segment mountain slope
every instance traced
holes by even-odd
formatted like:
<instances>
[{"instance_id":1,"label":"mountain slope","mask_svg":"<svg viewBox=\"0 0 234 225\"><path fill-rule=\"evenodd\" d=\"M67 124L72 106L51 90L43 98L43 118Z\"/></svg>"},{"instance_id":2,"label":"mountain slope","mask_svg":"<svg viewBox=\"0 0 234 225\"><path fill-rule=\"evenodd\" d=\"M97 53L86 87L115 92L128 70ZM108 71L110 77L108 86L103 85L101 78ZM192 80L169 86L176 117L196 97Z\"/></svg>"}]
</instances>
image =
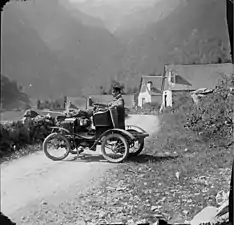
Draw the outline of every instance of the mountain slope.
<instances>
[{"instance_id":1,"label":"mountain slope","mask_svg":"<svg viewBox=\"0 0 234 225\"><path fill-rule=\"evenodd\" d=\"M70 15L71 15L85 26L97 27L101 28L105 28L105 26L104 22L100 19L96 17L91 16L93 15L88 15L79 10L78 10L67 0L59 0L59 3L63 6L69 11Z\"/></svg>"},{"instance_id":2,"label":"mountain slope","mask_svg":"<svg viewBox=\"0 0 234 225\"><path fill-rule=\"evenodd\" d=\"M62 93L71 95L74 94L81 94L82 90L85 86L90 86L90 79L94 82L101 84L109 80L109 76L115 74L119 68L118 63L122 50L121 46L116 38L112 35L101 25L84 26L78 18L70 14L71 11L65 7L62 0L37 0L33 1L23 2L13 4L5 10L4 17L4 37L5 59L4 64L8 64L8 68L13 68L13 72L5 71L15 78L17 73L21 70L22 79L27 80L31 80L35 79L47 90L53 92L54 88ZM19 57L14 57L14 62L11 55L21 54L21 57L25 57L26 66L13 67L12 65L20 65ZM44 83L38 81L37 73L42 74ZM48 87L49 81L56 83L56 87ZM87 15L78 14L85 20L89 20ZM21 27L24 31L19 31L17 27ZM40 52L41 55L38 57L35 52ZM19 40L15 37L19 35ZM20 24L21 20L24 24ZM23 44L21 40L25 40ZM48 66L54 64L56 66ZM30 71L25 72L26 69ZM57 61L52 63L51 61Z\"/></svg>"},{"instance_id":3,"label":"mountain slope","mask_svg":"<svg viewBox=\"0 0 234 225\"><path fill-rule=\"evenodd\" d=\"M95 20L92 16L87 15L68 4L67 0L35 0L24 3L15 3L4 12L3 29L3 70L6 75L27 86L32 83L31 93L35 95L43 94L47 96L52 95L57 96L63 93L70 95L99 93L101 85L104 89L108 89L113 77L125 85L128 89L132 89L139 86L139 76L142 74L161 73L164 65L170 63L186 64L191 63L212 63L230 60L227 31L225 17L225 2L218 0L157 0L152 8L144 7L132 14L125 15L129 20L124 29L112 34L106 29L100 19Z\"/></svg>"},{"instance_id":4,"label":"mountain slope","mask_svg":"<svg viewBox=\"0 0 234 225\"><path fill-rule=\"evenodd\" d=\"M122 38L128 39L128 55L124 58L129 58L133 55L135 56L133 60L129 60L127 67L134 67L136 71L140 71L145 73L149 73L155 70L162 72L164 64L173 63L183 64L196 63L215 63L230 60L228 38L225 17L225 2L217 0L187 0L185 1L181 1L180 5L164 19L156 23L151 24L138 35L131 35L129 30L128 35L122 34Z\"/></svg>"},{"instance_id":5,"label":"mountain slope","mask_svg":"<svg viewBox=\"0 0 234 225\"><path fill-rule=\"evenodd\" d=\"M100 19L104 22L106 27L112 32L116 30L117 29L122 29L122 28L128 20L130 18L126 19L125 20L125 16L138 14L134 12L142 11L141 10L143 9L152 7L153 4L158 1L163 1L161 0L146 0L148 1L137 0L131 1L133 0L94 0L90 1L86 0L88 1L71 1L76 8L83 11L85 13L89 15L95 16L95 17Z\"/></svg>"},{"instance_id":6,"label":"mountain slope","mask_svg":"<svg viewBox=\"0 0 234 225\"><path fill-rule=\"evenodd\" d=\"M140 33L148 26L152 24L156 23L170 15L180 4L184 0L157 0L159 1L154 1L154 4L147 7L143 7L138 9L135 9L123 16L121 25L118 28L114 33L116 36L123 34L125 35L128 31L132 32L134 30Z\"/></svg>"},{"instance_id":7,"label":"mountain slope","mask_svg":"<svg viewBox=\"0 0 234 225\"><path fill-rule=\"evenodd\" d=\"M119 67L118 60L123 51L118 39L113 36L110 32L103 27L95 26L84 26L78 19L71 16L70 11L65 8L58 0L35 0L34 3L30 3L21 5L21 9L31 23L31 25L40 35L47 45L60 59L63 65L68 65L74 78L77 79L77 88L80 94L81 92L81 87L87 86L90 83L88 78L92 78L92 82L101 83L107 80L117 72ZM80 11L76 11L79 15Z\"/></svg>"},{"instance_id":8,"label":"mountain slope","mask_svg":"<svg viewBox=\"0 0 234 225\"><path fill-rule=\"evenodd\" d=\"M16 82L11 80L5 76L1 74L0 78L0 86L1 92L0 96L1 110L4 109L9 109L16 108L20 106L25 105L23 106L29 105L30 101L28 97L25 93L23 93Z\"/></svg>"},{"instance_id":9,"label":"mountain slope","mask_svg":"<svg viewBox=\"0 0 234 225\"><path fill-rule=\"evenodd\" d=\"M27 93L37 96L43 97L52 95L57 95L61 93L62 83L66 82L67 79L63 77L65 73L64 68L60 64L56 56L51 52L35 30L31 28L23 16L18 16L16 7L9 5L4 10L3 14L2 33L2 70L3 74L15 80L24 86ZM31 83L32 88L28 88Z\"/></svg>"}]
</instances>

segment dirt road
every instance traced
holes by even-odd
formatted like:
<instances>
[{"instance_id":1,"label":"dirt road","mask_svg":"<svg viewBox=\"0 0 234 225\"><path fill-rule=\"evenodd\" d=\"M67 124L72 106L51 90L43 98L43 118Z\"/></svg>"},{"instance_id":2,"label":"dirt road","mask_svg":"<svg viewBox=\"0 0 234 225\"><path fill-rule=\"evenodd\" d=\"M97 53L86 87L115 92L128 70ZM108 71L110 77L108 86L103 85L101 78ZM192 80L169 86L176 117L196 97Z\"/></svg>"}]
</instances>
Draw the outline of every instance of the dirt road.
<instances>
[{"instance_id":1,"label":"dirt road","mask_svg":"<svg viewBox=\"0 0 234 225\"><path fill-rule=\"evenodd\" d=\"M98 184L98 177L104 174L105 171L117 165L106 162L101 156L99 152L95 153L83 159L77 159L73 160L75 156L68 157L68 159L63 161L57 162L52 161L45 157L44 152L38 152L11 162L2 164L1 169L1 211L8 216L18 224L27 224L22 221L22 216L26 217L29 215L35 214L39 205L47 203L55 205L68 199L72 198L74 193L76 194L83 192L89 187L94 186ZM139 115L133 115L127 120L126 124L130 124L137 125L141 127L151 134L159 129L159 122L157 116ZM34 224L44 224L41 220Z\"/></svg>"}]
</instances>

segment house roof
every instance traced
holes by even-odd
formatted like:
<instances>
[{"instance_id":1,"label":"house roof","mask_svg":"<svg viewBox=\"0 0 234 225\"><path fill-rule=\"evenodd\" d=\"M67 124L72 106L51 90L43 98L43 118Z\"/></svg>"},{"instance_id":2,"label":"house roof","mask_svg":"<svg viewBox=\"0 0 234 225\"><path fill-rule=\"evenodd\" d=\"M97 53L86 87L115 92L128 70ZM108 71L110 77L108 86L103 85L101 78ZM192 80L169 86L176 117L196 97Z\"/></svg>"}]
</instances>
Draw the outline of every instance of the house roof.
<instances>
[{"instance_id":1,"label":"house roof","mask_svg":"<svg viewBox=\"0 0 234 225\"><path fill-rule=\"evenodd\" d=\"M91 97L92 100L97 103L108 103L112 101L113 101L113 96L111 95L90 95L87 97ZM125 102L125 106L128 107L133 107L134 103L134 95L122 95L123 98Z\"/></svg>"},{"instance_id":2,"label":"house roof","mask_svg":"<svg viewBox=\"0 0 234 225\"><path fill-rule=\"evenodd\" d=\"M162 93L162 86L163 80L163 76L154 76L150 75L152 76L143 75L141 78L141 81L140 92L145 92L147 88L147 83L149 82L153 83L152 84L151 90L148 90L151 95L158 95Z\"/></svg>"},{"instance_id":3,"label":"house roof","mask_svg":"<svg viewBox=\"0 0 234 225\"><path fill-rule=\"evenodd\" d=\"M164 90L195 90L201 88L206 88L213 89L224 76L229 76L234 73L232 72L234 71L233 64L229 63L224 63L226 64L210 64L188 65L166 65L165 68L165 76L167 77L169 72L171 71L172 73L176 74L176 84L172 85L169 84L167 78L164 86Z\"/></svg>"}]
</instances>

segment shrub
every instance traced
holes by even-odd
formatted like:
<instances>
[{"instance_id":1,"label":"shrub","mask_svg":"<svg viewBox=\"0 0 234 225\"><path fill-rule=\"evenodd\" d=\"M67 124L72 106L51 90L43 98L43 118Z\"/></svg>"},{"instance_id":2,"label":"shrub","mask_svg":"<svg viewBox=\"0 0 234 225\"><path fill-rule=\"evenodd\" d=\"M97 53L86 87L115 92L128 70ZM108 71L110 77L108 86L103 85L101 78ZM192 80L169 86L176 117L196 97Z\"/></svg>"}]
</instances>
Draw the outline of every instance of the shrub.
<instances>
[{"instance_id":1,"label":"shrub","mask_svg":"<svg viewBox=\"0 0 234 225\"><path fill-rule=\"evenodd\" d=\"M186 118L193 109L194 107L194 103L190 93L186 92L178 93L173 94L173 98L172 107L168 107L165 109L164 109L163 113L173 113L180 114L180 116Z\"/></svg>"},{"instance_id":2,"label":"shrub","mask_svg":"<svg viewBox=\"0 0 234 225\"><path fill-rule=\"evenodd\" d=\"M143 105L143 109L146 111L153 112L158 112L159 110L161 105L159 105L161 104L156 102L154 103L146 103Z\"/></svg>"},{"instance_id":3,"label":"shrub","mask_svg":"<svg viewBox=\"0 0 234 225\"><path fill-rule=\"evenodd\" d=\"M217 142L222 145L229 145L232 140L233 134L233 123L234 109L233 111L234 96L230 92L230 86L234 84L233 78L224 80L215 88L213 93L206 96L201 99L199 104L194 107L189 114L187 118L187 122L186 126L206 140L211 140Z\"/></svg>"},{"instance_id":4,"label":"shrub","mask_svg":"<svg viewBox=\"0 0 234 225\"><path fill-rule=\"evenodd\" d=\"M26 145L31 144L41 143L44 139L50 132L51 131L50 126L51 126L55 125L55 121L53 118L49 118L43 117L38 116L27 123L27 125L20 121L4 124L0 124L0 157L1 157L16 150L26 146Z\"/></svg>"},{"instance_id":5,"label":"shrub","mask_svg":"<svg viewBox=\"0 0 234 225\"><path fill-rule=\"evenodd\" d=\"M145 103L142 108L138 106L131 108L130 109L130 113L133 114L145 114L149 115L152 114L156 114L158 113L160 108L160 104L158 103Z\"/></svg>"}]
</instances>

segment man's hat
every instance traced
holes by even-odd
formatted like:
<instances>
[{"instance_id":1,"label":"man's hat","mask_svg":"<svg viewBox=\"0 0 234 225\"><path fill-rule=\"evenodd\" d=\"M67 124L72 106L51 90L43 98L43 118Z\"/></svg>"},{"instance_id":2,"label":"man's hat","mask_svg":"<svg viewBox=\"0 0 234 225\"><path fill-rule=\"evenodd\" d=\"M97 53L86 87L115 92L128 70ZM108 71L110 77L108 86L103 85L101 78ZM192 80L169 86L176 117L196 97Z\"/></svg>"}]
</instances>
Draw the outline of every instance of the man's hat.
<instances>
[{"instance_id":1,"label":"man's hat","mask_svg":"<svg viewBox=\"0 0 234 225\"><path fill-rule=\"evenodd\" d=\"M112 84L112 89L116 91L121 91L122 89L122 87L118 84L114 84L113 86Z\"/></svg>"}]
</instances>

